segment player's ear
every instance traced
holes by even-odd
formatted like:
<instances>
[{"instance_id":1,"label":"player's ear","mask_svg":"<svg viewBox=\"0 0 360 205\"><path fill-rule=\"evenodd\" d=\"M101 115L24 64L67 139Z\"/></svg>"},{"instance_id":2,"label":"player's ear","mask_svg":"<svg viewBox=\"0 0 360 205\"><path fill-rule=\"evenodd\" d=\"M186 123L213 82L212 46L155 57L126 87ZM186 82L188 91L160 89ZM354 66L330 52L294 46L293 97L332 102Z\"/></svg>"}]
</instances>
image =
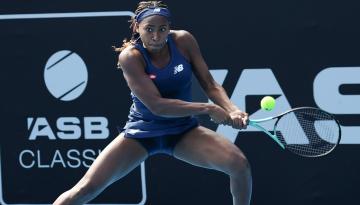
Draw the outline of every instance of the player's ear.
<instances>
[{"instance_id":1,"label":"player's ear","mask_svg":"<svg viewBox=\"0 0 360 205\"><path fill-rule=\"evenodd\" d=\"M134 28L135 30L135 32L139 33L139 23L135 22Z\"/></svg>"}]
</instances>

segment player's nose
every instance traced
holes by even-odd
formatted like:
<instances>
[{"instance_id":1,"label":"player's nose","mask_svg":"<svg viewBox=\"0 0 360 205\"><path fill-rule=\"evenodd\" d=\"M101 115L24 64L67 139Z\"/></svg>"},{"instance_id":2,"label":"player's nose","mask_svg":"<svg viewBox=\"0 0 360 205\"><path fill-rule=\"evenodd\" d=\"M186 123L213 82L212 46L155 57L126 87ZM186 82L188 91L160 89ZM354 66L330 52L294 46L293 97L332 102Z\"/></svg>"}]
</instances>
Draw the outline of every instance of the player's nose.
<instances>
[{"instance_id":1,"label":"player's nose","mask_svg":"<svg viewBox=\"0 0 360 205\"><path fill-rule=\"evenodd\" d=\"M158 41L160 38L160 36L158 32L154 32L152 36L152 40L154 41Z\"/></svg>"}]
</instances>

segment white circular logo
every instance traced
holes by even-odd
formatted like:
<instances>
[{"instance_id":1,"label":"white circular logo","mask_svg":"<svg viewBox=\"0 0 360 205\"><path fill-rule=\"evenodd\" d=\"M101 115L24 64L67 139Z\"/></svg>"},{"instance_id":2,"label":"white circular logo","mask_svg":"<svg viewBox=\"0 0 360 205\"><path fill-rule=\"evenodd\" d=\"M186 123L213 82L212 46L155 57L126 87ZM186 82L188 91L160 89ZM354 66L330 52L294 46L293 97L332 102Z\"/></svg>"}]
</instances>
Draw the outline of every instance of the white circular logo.
<instances>
[{"instance_id":1,"label":"white circular logo","mask_svg":"<svg viewBox=\"0 0 360 205\"><path fill-rule=\"evenodd\" d=\"M84 62L81 57L77 54L71 51L66 50L62 50L57 52L50 57L47 62L44 71L44 78L46 86L49 91L54 97L63 101L69 101L73 100L77 98L82 94L86 87L88 79L88 74L86 66Z\"/></svg>"}]
</instances>

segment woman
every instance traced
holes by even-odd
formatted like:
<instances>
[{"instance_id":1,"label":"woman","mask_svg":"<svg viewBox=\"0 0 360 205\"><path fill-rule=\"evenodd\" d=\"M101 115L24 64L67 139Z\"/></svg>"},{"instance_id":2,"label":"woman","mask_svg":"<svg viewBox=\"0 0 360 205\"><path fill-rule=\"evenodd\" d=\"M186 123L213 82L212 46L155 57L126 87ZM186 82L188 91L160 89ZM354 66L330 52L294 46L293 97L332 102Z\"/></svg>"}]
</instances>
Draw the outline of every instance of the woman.
<instances>
[{"instance_id":1,"label":"woman","mask_svg":"<svg viewBox=\"0 0 360 205\"><path fill-rule=\"evenodd\" d=\"M120 52L118 65L121 69L131 91L133 103L130 109L129 119L125 126L120 130L120 135L113 140L101 153L84 176L75 186L58 197L54 204L83 204L94 198L112 183L126 175L148 157L158 153L167 154L194 165L221 171L229 175L230 179L230 186L234 205L250 205L251 191L251 177L250 168L246 158L239 148L225 138L211 130L201 126L193 116L205 114L210 116L213 121L220 124L226 124L239 129L246 128L248 116L233 104L222 87L214 81L202 56L196 40L189 32L181 30L170 30L170 13L166 5L159 1L140 2L131 23L133 34L130 42L124 41L123 47L115 49ZM199 103L191 102L191 78L193 72L207 95L215 103Z\"/></svg>"}]
</instances>

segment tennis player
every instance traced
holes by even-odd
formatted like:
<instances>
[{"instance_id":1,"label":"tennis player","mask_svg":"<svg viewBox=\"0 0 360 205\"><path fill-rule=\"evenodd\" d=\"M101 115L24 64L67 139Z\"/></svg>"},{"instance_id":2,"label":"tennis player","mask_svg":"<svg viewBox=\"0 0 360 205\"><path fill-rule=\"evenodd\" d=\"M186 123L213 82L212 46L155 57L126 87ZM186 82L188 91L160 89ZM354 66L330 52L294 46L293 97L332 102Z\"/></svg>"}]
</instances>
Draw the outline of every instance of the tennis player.
<instances>
[{"instance_id":1,"label":"tennis player","mask_svg":"<svg viewBox=\"0 0 360 205\"><path fill-rule=\"evenodd\" d=\"M226 124L239 129L246 128L248 117L247 113L243 112L231 102L223 88L214 81L202 56L196 40L189 32L182 30L170 30L171 15L166 5L160 1L146 1L139 3L131 22L132 36L129 42L125 40L121 48L115 48L120 52L118 65L121 69L131 91L133 103L130 109L129 119L125 126L120 128L120 133L100 154L80 181L73 187L59 196L53 204L83 204L93 199L107 187L127 174L150 156L161 153L169 155L193 165L216 170L226 173L230 178L230 188L233 198L233 205L250 205L252 183L250 167L246 158L239 148L219 134L198 124L195 115L209 115L214 122L221 124ZM215 103L197 103L191 101L191 81L193 72L207 95Z\"/></svg>"}]
</instances>

